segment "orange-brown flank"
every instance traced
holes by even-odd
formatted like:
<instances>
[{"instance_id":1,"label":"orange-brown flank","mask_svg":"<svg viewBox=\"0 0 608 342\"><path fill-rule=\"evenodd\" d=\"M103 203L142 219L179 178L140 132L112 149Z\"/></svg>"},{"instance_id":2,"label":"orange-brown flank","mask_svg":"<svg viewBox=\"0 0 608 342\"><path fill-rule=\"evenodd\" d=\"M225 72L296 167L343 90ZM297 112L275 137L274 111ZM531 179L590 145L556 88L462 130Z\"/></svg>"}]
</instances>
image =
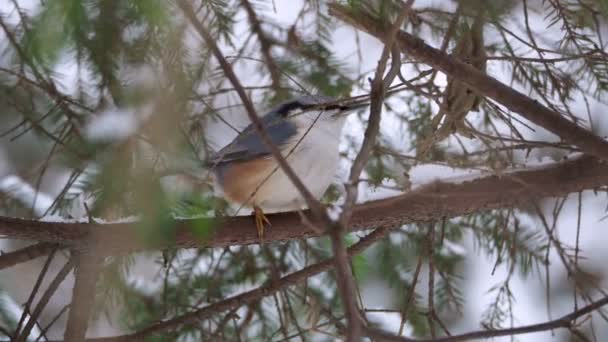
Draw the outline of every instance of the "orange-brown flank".
<instances>
[{"instance_id":1,"label":"orange-brown flank","mask_svg":"<svg viewBox=\"0 0 608 342\"><path fill-rule=\"evenodd\" d=\"M234 163L224 172L222 185L223 191L226 197L231 201L242 204L255 204L255 195L251 196L256 190L272 172L273 168L276 164L271 157L270 157Z\"/></svg>"}]
</instances>

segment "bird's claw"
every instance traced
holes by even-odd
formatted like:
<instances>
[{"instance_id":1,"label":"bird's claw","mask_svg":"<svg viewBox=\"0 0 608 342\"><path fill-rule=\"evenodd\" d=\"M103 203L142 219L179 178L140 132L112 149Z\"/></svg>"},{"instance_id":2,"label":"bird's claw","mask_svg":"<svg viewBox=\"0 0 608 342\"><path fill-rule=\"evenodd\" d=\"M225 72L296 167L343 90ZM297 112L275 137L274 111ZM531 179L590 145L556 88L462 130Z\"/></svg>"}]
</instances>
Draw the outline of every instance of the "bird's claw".
<instances>
[{"instance_id":1,"label":"bird's claw","mask_svg":"<svg viewBox=\"0 0 608 342\"><path fill-rule=\"evenodd\" d=\"M254 210L256 226L258 237L261 245L263 243L265 225L271 226L271 224L267 217L265 215L263 211L260 207L254 206Z\"/></svg>"}]
</instances>

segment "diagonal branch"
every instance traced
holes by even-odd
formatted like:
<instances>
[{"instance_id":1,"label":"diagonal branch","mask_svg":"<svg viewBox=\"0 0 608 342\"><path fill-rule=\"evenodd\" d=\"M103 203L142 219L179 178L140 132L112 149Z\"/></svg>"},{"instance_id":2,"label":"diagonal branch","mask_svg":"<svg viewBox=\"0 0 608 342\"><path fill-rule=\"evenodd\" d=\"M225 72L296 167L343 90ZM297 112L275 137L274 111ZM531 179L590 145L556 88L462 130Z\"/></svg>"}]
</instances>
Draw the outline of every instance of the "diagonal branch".
<instances>
[{"instance_id":1,"label":"diagonal branch","mask_svg":"<svg viewBox=\"0 0 608 342\"><path fill-rule=\"evenodd\" d=\"M67 276L74 266L74 262L71 257L64 265L56 275L49 285L47 289L43 294L36 305L23 329L15 340L19 342L20 341L25 341L28 339L29 335L43 310L47 305L51 298L58 288L59 286Z\"/></svg>"},{"instance_id":2,"label":"diagonal branch","mask_svg":"<svg viewBox=\"0 0 608 342\"><path fill-rule=\"evenodd\" d=\"M24 306L24 309L20 318L17 324L14 334L15 339L19 338L19 333L24 322L27 317L27 315L31 313L31 306L35 297L36 296L44 278L54 257L56 250L52 249L45 263L42 267L36 281ZM36 319L34 318L30 316L30 319Z\"/></svg>"},{"instance_id":3,"label":"diagonal branch","mask_svg":"<svg viewBox=\"0 0 608 342\"><path fill-rule=\"evenodd\" d=\"M608 304L608 297L604 297L580 309L565 315L560 318L542 323L503 329L475 331L463 334L430 339L415 339L393 335L375 328L369 328L366 332L368 336L376 340L381 341L408 342L460 342L481 339L485 339L503 336L510 336L551 330L559 328L571 329L575 327L574 323L576 319L592 313L595 311Z\"/></svg>"},{"instance_id":4,"label":"diagonal branch","mask_svg":"<svg viewBox=\"0 0 608 342\"><path fill-rule=\"evenodd\" d=\"M48 254L59 247L57 244L49 243L38 243L20 249L15 251L0 254L0 270L25 262L29 261Z\"/></svg>"},{"instance_id":5,"label":"diagonal branch","mask_svg":"<svg viewBox=\"0 0 608 342\"><path fill-rule=\"evenodd\" d=\"M241 0L241 4L245 8L251 27L252 32L257 35L260 46L260 50L270 75L273 90L278 94L284 92L284 89L281 85L281 74L280 69L273 57L271 52L272 44L271 42L262 28L260 20L257 15L251 2L247 0Z\"/></svg>"},{"instance_id":6,"label":"diagonal branch","mask_svg":"<svg viewBox=\"0 0 608 342\"><path fill-rule=\"evenodd\" d=\"M573 160L531 169L506 173L501 176L490 176L460 183L450 183L434 182L398 196L372 201L355 206L347 230L352 232L383 227L395 228L408 223L432 221L438 217L455 217L488 210L516 206L527 201L559 196L588 189L593 189L608 185L608 165L591 157L584 157ZM0 217L0 235L11 238L56 243L75 249L83 248L93 240L103 246L105 255L120 254L148 249L204 247L223 247L237 245L255 244L259 241L250 216L210 219L177 220L173 222L175 229L175 240L160 241L156 244L146 244L137 232L137 222L108 224L71 223L63 222L44 222L4 217ZM321 235L307 224L302 222L297 212L269 214L274 226L268 232L266 243L312 237ZM216 227L205 239L194 233L196 227Z\"/></svg>"},{"instance_id":7,"label":"diagonal branch","mask_svg":"<svg viewBox=\"0 0 608 342\"><path fill-rule=\"evenodd\" d=\"M466 84L482 95L492 99L535 124L540 126L555 134L568 143L578 147L583 151L591 155L608 160L608 142L589 131L568 120L558 113L544 106L538 102L491 77L486 75L470 65L458 60L443 52L428 45L423 41L403 31L399 31L396 38L397 43L403 52L412 58L429 65ZM348 24L382 40L388 29L387 25L376 20L368 14L360 12L355 12L344 6L333 3L328 6L330 14Z\"/></svg>"}]
</instances>

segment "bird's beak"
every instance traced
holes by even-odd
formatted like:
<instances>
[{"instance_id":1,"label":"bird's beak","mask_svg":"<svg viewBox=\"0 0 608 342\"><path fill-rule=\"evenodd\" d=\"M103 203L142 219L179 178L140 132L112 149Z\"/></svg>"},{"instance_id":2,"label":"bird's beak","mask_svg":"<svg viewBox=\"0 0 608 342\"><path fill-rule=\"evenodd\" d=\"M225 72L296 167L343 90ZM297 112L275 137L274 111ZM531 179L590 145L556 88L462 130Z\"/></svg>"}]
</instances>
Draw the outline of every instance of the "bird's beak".
<instances>
[{"instance_id":1,"label":"bird's beak","mask_svg":"<svg viewBox=\"0 0 608 342\"><path fill-rule=\"evenodd\" d=\"M368 106L369 106L369 102L355 102L357 103L352 103L345 106L348 107L347 111L353 111L364 108Z\"/></svg>"},{"instance_id":2,"label":"bird's beak","mask_svg":"<svg viewBox=\"0 0 608 342\"><path fill-rule=\"evenodd\" d=\"M352 103L344 104L342 105L343 107L338 113L334 114L334 117L338 117L348 115L353 113L360 109L362 109L368 106L369 106L369 102L354 102Z\"/></svg>"}]
</instances>

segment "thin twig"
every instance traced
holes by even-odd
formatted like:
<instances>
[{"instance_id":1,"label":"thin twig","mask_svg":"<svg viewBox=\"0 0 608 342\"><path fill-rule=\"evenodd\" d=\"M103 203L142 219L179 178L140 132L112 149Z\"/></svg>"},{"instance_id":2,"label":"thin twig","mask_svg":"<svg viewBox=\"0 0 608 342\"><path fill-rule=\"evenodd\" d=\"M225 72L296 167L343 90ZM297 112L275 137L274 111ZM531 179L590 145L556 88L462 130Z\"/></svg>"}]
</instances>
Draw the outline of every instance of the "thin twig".
<instances>
[{"instance_id":1,"label":"thin twig","mask_svg":"<svg viewBox=\"0 0 608 342\"><path fill-rule=\"evenodd\" d=\"M397 18L385 38L383 51L378 63L374 78L371 84L371 96L369 120L361 147L351 167L348 184L346 186L346 196L339 222L333 225L330 235L336 266L337 284L338 292L341 298L348 324L346 341L357 341L361 339L362 323L356 301L355 281L349 264L343 237L352 215L352 210L357 199L359 178L369 158L379 132L382 108L386 91L398 73L401 64L398 49L394 46L395 35L400 29L414 1L408 0L402 7ZM388 74L384 75L389 56L392 55L392 66Z\"/></svg>"},{"instance_id":2,"label":"thin twig","mask_svg":"<svg viewBox=\"0 0 608 342\"><path fill-rule=\"evenodd\" d=\"M32 329L37 322L37 320L41 313L48 303L50 299L63 281L72 269L75 263L72 257L64 265L49 285L47 289L43 294L35 308L32 312L29 319L26 324L23 330L15 340L16 342L26 341Z\"/></svg>"},{"instance_id":3,"label":"thin twig","mask_svg":"<svg viewBox=\"0 0 608 342\"><path fill-rule=\"evenodd\" d=\"M439 69L447 75L462 82L476 91L480 94L496 101L515 113L519 113L523 117L557 135L565 141L580 148L587 153L608 160L608 142L577 124L565 118L559 113L544 106L537 101L485 74L468 64L460 61L428 45L423 41L401 30L397 36L397 42L402 51L412 58ZM382 40L386 32L386 25L375 20L370 14L355 12L342 5L331 3L329 7L329 13L335 17Z\"/></svg>"},{"instance_id":4,"label":"thin twig","mask_svg":"<svg viewBox=\"0 0 608 342\"><path fill-rule=\"evenodd\" d=\"M364 134L364 138L360 149L351 167L349 175L349 181L346 187L346 197L341 217L341 221L346 224L350 218L352 208L357 199L358 189L358 180L368 160L375 143L376 137L379 131L382 107L383 102L386 91L398 73L398 69L401 63L399 58L400 54L393 49L395 35L399 30L409 12L414 0L409 0L402 8L397 19L385 37L383 51L377 66L374 78L371 84L370 105L370 113L367 127ZM384 73L389 55L392 55L392 71L384 78Z\"/></svg>"},{"instance_id":5,"label":"thin twig","mask_svg":"<svg viewBox=\"0 0 608 342\"><path fill-rule=\"evenodd\" d=\"M542 323L504 329L486 330L471 332L463 334L432 339L415 339L404 337L396 336L381 330L373 328L366 328L366 332L368 336L379 341L412 342L457 342L493 338L503 336L511 336L550 330L560 328L570 329L573 328L573 322L578 318L590 314L608 304L608 297L604 297L578 310L554 320L549 321Z\"/></svg>"},{"instance_id":6,"label":"thin twig","mask_svg":"<svg viewBox=\"0 0 608 342\"><path fill-rule=\"evenodd\" d=\"M264 59L265 64L270 74L273 90L278 94L285 92L285 88L281 87L281 74L280 69L272 56L271 51L272 44L271 44L262 28L261 23L250 1L246 0L241 0L241 2L246 11L252 31L257 35L260 46L260 50Z\"/></svg>"},{"instance_id":7,"label":"thin twig","mask_svg":"<svg viewBox=\"0 0 608 342\"><path fill-rule=\"evenodd\" d=\"M436 340L436 334L434 320L435 309L434 302L434 289L435 285L434 274L435 276L434 259L433 261L434 256L435 224L430 222L429 226L427 250L428 258L428 308L427 319L432 338Z\"/></svg>"},{"instance_id":8,"label":"thin twig","mask_svg":"<svg viewBox=\"0 0 608 342\"><path fill-rule=\"evenodd\" d=\"M422 263L423 259L421 254L418 258L417 264L412 280L412 284L407 296L404 302L404 304L401 310L401 316L402 316L400 325L398 335L402 335L404 331L405 325L407 321L407 316L408 312L411 308L411 306L414 302L415 294L415 289L418 282L418 278L422 267Z\"/></svg>"},{"instance_id":9,"label":"thin twig","mask_svg":"<svg viewBox=\"0 0 608 342\"><path fill-rule=\"evenodd\" d=\"M71 305L67 304L63 306L63 307L43 329L42 328L40 334L36 340L37 341L46 336L46 334L50 328L54 325L65 312L69 309L70 306Z\"/></svg>"},{"instance_id":10,"label":"thin twig","mask_svg":"<svg viewBox=\"0 0 608 342\"><path fill-rule=\"evenodd\" d=\"M192 312L187 313L152 325L138 332L128 335L95 339L91 339L91 341L139 341L148 336L165 331L170 330L185 324L198 322L209 317L215 313L230 310L253 303L276 292L302 282L315 275L330 270L334 265L334 259L329 259L299 270L266 285L257 288L212 304ZM353 256L361 253L375 242L384 237L391 230L387 228L382 228L374 231L363 238L353 245L348 250L348 255Z\"/></svg>"},{"instance_id":11,"label":"thin twig","mask_svg":"<svg viewBox=\"0 0 608 342\"><path fill-rule=\"evenodd\" d=\"M16 328L14 334L16 340L19 336L20 330L27 317L31 310L31 306L35 297L44 278L54 257L56 251L57 250L53 249L48 256L47 259L40 272L29 296L24 306L24 309Z\"/></svg>"}]
</instances>

